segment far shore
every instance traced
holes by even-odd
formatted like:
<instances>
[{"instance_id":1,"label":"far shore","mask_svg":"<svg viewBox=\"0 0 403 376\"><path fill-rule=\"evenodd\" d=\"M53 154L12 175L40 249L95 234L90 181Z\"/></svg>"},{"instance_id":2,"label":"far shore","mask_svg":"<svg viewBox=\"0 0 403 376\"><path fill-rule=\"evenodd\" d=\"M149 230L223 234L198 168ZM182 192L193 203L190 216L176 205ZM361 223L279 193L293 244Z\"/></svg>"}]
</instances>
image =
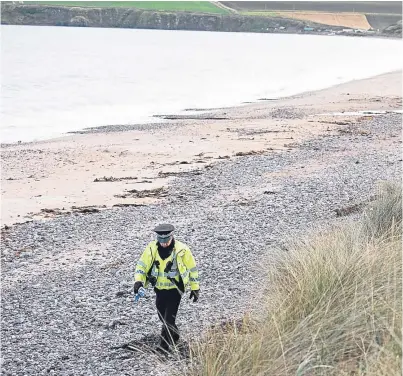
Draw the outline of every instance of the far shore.
<instances>
[{"instance_id":1,"label":"far shore","mask_svg":"<svg viewBox=\"0 0 403 376\"><path fill-rule=\"evenodd\" d=\"M336 35L368 37L397 38L401 37L401 15L393 14L385 24L384 15L378 14L371 16L379 18L376 27L372 27L363 13L350 14L333 12L328 14L324 13L320 16L294 12L290 16L286 12L280 13L276 16L258 15L231 12L227 14L206 13L195 11L157 11L149 9L114 7L85 7L49 5L43 4L23 4L7 2L1 2L1 24L6 25L59 26L68 27L90 27L170 30L181 30L231 32L322 35ZM340 24L342 18L345 22Z\"/></svg>"},{"instance_id":2,"label":"far shore","mask_svg":"<svg viewBox=\"0 0 403 376\"><path fill-rule=\"evenodd\" d=\"M94 133L76 134L50 140L2 146L2 207L1 218L2 226L40 219L52 218L74 212L86 212L104 210L115 206L144 205L166 198L165 189L172 179L181 174L195 174L215 163L221 163L248 155L274 153L278 151L291 150L304 141L337 132L350 127L360 128L361 124L377 115L364 113L333 115L338 112L343 113L362 111L392 111L402 109L402 72L398 71L363 80L355 81L322 90L275 100L269 100L215 111L210 114L201 114L200 119L182 118L165 125L144 125L127 130L112 127L95 129Z\"/></svg>"}]
</instances>

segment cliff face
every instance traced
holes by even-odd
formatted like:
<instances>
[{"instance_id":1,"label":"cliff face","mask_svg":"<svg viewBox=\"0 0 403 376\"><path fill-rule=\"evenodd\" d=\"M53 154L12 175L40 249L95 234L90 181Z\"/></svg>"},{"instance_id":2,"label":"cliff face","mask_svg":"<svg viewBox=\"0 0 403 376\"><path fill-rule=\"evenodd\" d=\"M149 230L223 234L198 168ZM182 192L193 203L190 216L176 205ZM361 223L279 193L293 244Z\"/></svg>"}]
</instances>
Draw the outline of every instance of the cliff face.
<instances>
[{"instance_id":1,"label":"cliff face","mask_svg":"<svg viewBox=\"0 0 403 376\"><path fill-rule=\"evenodd\" d=\"M148 11L131 8L90 8L25 5L6 3L1 3L1 23L8 25L77 26L86 27L125 28L150 29L181 30L215 31L234 32L302 32L307 22L288 19L231 15L198 14L182 12L164 12ZM323 29L327 26L309 23L309 25ZM335 31L340 28L332 27Z\"/></svg>"},{"instance_id":2,"label":"cliff face","mask_svg":"<svg viewBox=\"0 0 403 376\"><path fill-rule=\"evenodd\" d=\"M402 20L401 20L396 23L397 24L391 25L389 26L384 29L383 32L389 34L395 34L401 36L402 34Z\"/></svg>"}]
</instances>

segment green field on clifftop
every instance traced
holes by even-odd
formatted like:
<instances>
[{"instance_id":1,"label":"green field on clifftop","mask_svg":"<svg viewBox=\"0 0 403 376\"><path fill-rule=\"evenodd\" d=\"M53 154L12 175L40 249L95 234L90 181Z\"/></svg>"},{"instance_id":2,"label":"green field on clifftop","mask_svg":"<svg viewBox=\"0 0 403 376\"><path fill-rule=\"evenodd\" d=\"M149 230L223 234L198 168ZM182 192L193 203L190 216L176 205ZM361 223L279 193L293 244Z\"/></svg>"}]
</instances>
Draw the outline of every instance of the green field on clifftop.
<instances>
[{"instance_id":1,"label":"green field on clifftop","mask_svg":"<svg viewBox=\"0 0 403 376\"><path fill-rule=\"evenodd\" d=\"M101 1L28 1L24 1L23 4L28 5L49 5L73 7L117 7L136 8L149 10L168 11L180 11L199 12L206 13L225 14L229 13L224 9L220 8L208 1Z\"/></svg>"}]
</instances>

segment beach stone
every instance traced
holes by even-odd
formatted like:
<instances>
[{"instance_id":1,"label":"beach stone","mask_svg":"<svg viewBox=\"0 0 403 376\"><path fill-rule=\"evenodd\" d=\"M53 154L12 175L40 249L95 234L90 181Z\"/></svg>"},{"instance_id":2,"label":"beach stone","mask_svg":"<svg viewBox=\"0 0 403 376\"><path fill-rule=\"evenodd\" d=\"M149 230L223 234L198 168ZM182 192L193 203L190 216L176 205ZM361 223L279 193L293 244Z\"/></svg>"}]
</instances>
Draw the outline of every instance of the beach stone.
<instances>
[{"instance_id":1,"label":"beach stone","mask_svg":"<svg viewBox=\"0 0 403 376\"><path fill-rule=\"evenodd\" d=\"M183 339L198 338L213 324L239 318L261 298L264 278L256 275L256 267L268 258L274 261L290 248L294 240L300 239L312 232L321 232L333 225L357 218L358 212L338 218L334 210L367 201L376 191L376 183L382 180L400 180L401 167L400 142L392 143L387 140L401 141L401 114L385 114L373 118L366 123L373 136L352 138L345 134L319 136L299 145L288 152L238 157L237 161L222 160L199 175L175 177L168 190L169 201L140 207L126 207L102 210L90 215L72 215L24 224L11 228L1 246L2 264L2 366L4 374L42 375L49 369L57 375L125 375L134 368L138 374L172 375L179 363L169 358L164 365L164 373L157 367L152 354L136 353L124 362L118 357L126 353L122 350L111 350L111 346L145 339L150 334L158 336L160 329L152 287L148 288L147 297L134 304L130 291L135 264L148 242L154 239L152 229L157 223L172 222L177 229L175 236L190 246L200 268L201 288L200 300L195 304L189 301L187 292L182 300L177 320ZM229 192L242 196L245 191L254 199L254 205L241 205L229 196ZM301 161L323 161L320 171L311 173L308 168L300 169ZM25 259L17 255L15 249L35 249L32 255ZM90 250L102 250L102 257L89 261ZM261 194L273 187L282 187L277 194ZM267 174L279 173L268 181ZM77 254L78 250L84 254L81 261ZM16 353L23 363L15 362ZM381 140L388 147L379 148ZM65 265L61 268L61 260L68 260ZM36 258L48 263L35 263ZM77 234L69 239L66 234ZM58 364L63 356L68 357Z\"/></svg>"}]
</instances>

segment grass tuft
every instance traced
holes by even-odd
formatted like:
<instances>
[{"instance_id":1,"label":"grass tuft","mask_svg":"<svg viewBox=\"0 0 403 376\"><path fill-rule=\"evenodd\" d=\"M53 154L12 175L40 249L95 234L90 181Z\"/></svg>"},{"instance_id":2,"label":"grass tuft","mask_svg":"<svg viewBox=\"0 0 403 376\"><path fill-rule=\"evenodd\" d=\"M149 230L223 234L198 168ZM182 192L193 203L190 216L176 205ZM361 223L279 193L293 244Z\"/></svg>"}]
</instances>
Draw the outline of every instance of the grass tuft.
<instances>
[{"instance_id":1,"label":"grass tuft","mask_svg":"<svg viewBox=\"0 0 403 376\"><path fill-rule=\"evenodd\" d=\"M402 306L402 203L401 186L386 183L380 189L376 200L367 209L359 220L318 235L308 241L300 242L284 255L271 271L268 283L267 301L263 305L263 319L259 322L248 319L241 326L233 325L220 330L212 330L202 342L193 345L191 375L206 376L288 375L305 376L327 375L392 376L401 374L402 340L401 336Z\"/></svg>"}]
</instances>

